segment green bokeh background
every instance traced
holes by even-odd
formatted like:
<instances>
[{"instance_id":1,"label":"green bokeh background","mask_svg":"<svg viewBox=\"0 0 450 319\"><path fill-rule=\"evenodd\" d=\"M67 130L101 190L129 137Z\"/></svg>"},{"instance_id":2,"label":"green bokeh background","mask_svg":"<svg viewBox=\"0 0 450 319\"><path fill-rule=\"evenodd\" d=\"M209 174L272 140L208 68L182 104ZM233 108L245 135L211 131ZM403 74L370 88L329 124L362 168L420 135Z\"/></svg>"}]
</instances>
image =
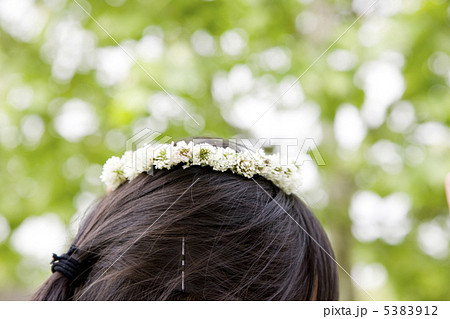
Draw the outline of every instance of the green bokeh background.
<instances>
[{"instance_id":1,"label":"green bokeh background","mask_svg":"<svg viewBox=\"0 0 450 319\"><path fill-rule=\"evenodd\" d=\"M213 79L218 74L227 74L237 65L247 65L254 78L268 78L274 87L287 76L298 77L351 25L373 1L323 0L293 0L271 1L256 0L212 1L185 0L133 1L118 0L78 1L102 26L104 31L73 1L2 1L0 19L0 212L5 226L0 230L0 299L26 299L50 273L47 264L17 250L12 243L14 233L26 219L54 212L66 226L70 223L80 197L101 196L105 189L96 179L101 165L108 157L124 152L126 139L145 126L177 139L192 135L218 136L225 138L254 135L250 127L236 126L224 117L224 105L213 96ZM376 265L385 270L384 283L365 287L376 300L450 300L450 261L448 252L450 224L443 185L445 175L450 169L449 147L450 99L450 3L444 0L380 1L366 15L360 18L300 80L305 99L319 105L323 137L317 148L327 164L318 169L328 201L314 211L329 233L340 265L355 275L355 265ZM361 110L367 94L358 82L358 70L368 62L381 59L387 52L401 60L401 73L406 88L400 98L390 104L381 125L369 128L361 145L353 151L339 149L333 128L336 112L342 104L349 103ZM381 238L368 241L355 239L349 214L352 196L363 189L383 197L399 192L408 194L412 204L407 214L412 227L400 242L391 245ZM157 108L148 108L150 96L164 96L159 86L135 63L130 64L129 72L119 80L109 83L102 79L98 49L118 47L104 30L126 49L167 91L176 96L202 125L198 128L189 117L173 105L175 116L160 117ZM63 137L56 124L65 104L74 99L88 103L95 113L98 124L96 131L71 140ZM402 164L400 170L390 171L369 160L371 147L382 140L394 142ZM84 41L63 30L58 35L74 45L60 56L49 54L48 43L56 39L57 24L71 20L79 32L89 32ZM406 101L414 107L415 120L399 133L387 123L398 100ZM431 223L441 229L440 243L444 252L434 256L420 248L419 229ZM260 54L271 48L281 48L289 60L288 66L270 69L261 62ZM366 300L370 298L341 271L341 300ZM147 35L160 41L161 54L139 55L131 47ZM211 52L201 55L193 48L193 35L198 29L209 34L213 40ZM353 64L339 71L328 57L336 50L344 50L355 58ZM425 123L434 123L441 128L435 142L417 138L417 130ZM227 51L224 33L240 34L245 46L235 56ZM76 63L76 51L85 48L93 47ZM255 120L264 112L267 106L263 106L254 113ZM130 58L119 49L120 62ZM275 110L283 110L283 103L276 103ZM58 72L58 65L68 65L67 69ZM407 156L422 157L410 162ZM20 13L16 18L6 10Z\"/></svg>"}]
</instances>

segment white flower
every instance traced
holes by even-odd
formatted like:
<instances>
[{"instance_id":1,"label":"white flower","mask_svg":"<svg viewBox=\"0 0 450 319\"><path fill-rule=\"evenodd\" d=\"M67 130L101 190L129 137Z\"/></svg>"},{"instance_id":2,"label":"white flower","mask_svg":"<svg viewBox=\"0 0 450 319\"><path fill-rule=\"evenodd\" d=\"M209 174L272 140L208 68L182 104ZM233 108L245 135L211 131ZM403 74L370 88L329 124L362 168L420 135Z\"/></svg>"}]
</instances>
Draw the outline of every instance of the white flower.
<instances>
[{"instance_id":1,"label":"white flower","mask_svg":"<svg viewBox=\"0 0 450 319\"><path fill-rule=\"evenodd\" d=\"M234 167L233 168L233 172L237 173L246 177L251 178L256 172L255 166L255 162L253 156L250 152L246 151L245 151L236 154L236 163Z\"/></svg>"},{"instance_id":2,"label":"white flower","mask_svg":"<svg viewBox=\"0 0 450 319\"><path fill-rule=\"evenodd\" d=\"M255 170L258 174L264 169L265 165L265 161L267 156L262 149L259 149L256 153L252 153L253 155Z\"/></svg>"},{"instance_id":3,"label":"white flower","mask_svg":"<svg viewBox=\"0 0 450 319\"><path fill-rule=\"evenodd\" d=\"M126 151L122 158L123 166L123 173L127 180L132 181L139 173L136 168L135 161L136 163L136 157L133 151Z\"/></svg>"},{"instance_id":4,"label":"white flower","mask_svg":"<svg viewBox=\"0 0 450 319\"><path fill-rule=\"evenodd\" d=\"M211 161L212 166L214 170L223 172L229 169L228 163L227 162L224 157L224 149L222 148L218 148L214 154L214 155Z\"/></svg>"},{"instance_id":5,"label":"white flower","mask_svg":"<svg viewBox=\"0 0 450 319\"><path fill-rule=\"evenodd\" d=\"M200 144L194 145L193 152L193 165L199 165L203 166L210 165L213 161L215 152L217 148L207 143L202 143Z\"/></svg>"},{"instance_id":6,"label":"white flower","mask_svg":"<svg viewBox=\"0 0 450 319\"><path fill-rule=\"evenodd\" d=\"M154 161L153 163L156 169L160 169L164 168L169 169L171 168L173 164L171 158L171 145L169 144L162 144L157 147L154 153Z\"/></svg>"},{"instance_id":7,"label":"white flower","mask_svg":"<svg viewBox=\"0 0 450 319\"><path fill-rule=\"evenodd\" d=\"M273 154L274 155L267 155L263 158L262 163L263 161L263 166L260 170L260 174L266 178L270 180L274 180L276 181L280 179L281 177L282 171L282 167L279 163L279 158L277 155Z\"/></svg>"},{"instance_id":8,"label":"white flower","mask_svg":"<svg viewBox=\"0 0 450 319\"><path fill-rule=\"evenodd\" d=\"M152 169L153 161L153 149L150 147L143 147L133 152L131 151L127 151L122 158L123 164L124 162L123 168L124 174L126 178L130 181L137 177L140 173L147 172Z\"/></svg>"},{"instance_id":9,"label":"white flower","mask_svg":"<svg viewBox=\"0 0 450 319\"><path fill-rule=\"evenodd\" d=\"M236 165L237 159L237 151L229 147L226 147L228 148L223 149L223 160L227 165L230 169L235 165Z\"/></svg>"},{"instance_id":10,"label":"white flower","mask_svg":"<svg viewBox=\"0 0 450 319\"><path fill-rule=\"evenodd\" d=\"M185 141L179 141L173 149L173 160L174 164L183 163L188 163L192 161L193 151L193 143L191 142L190 141L187 145Z\"/></svg>"},{"instance_id":11,"label":"white flower","mask_svg":"<svg viewBox=\"0 0 450 319\"><path fill-rule=\"evenodd\" d=\"M102 173L100 177L101 181L106 184L105 185L113 190L115 189L126 180L126 177L124 176L123 165L124 164L121 158L114 156L107 160L103 167Z\"/></svg>"},{"instance_id":12,"label":"white flower","mask_svg":"<svg viewBox=\"0 0 450 319\"><path fill-rule=\"evenodd\" d=\"M139 149L135 152L136 156L136 169L140 172L147 172L151 170L153 165L153 162L154 150L152 147L148 146L143 148Z\"/></svg>"},{"instance_id":13,"label":"white flower","mask_svg":"<svg viewBox=\"0 0 450 319\"><path fill-rule=\"evenodd\" d=\"M284 182L280 188L282 188L288 195L291 194L299 194L300 192L300 188L302 184L302 179L301 174L297 173L295 173L289 177L284 179Z\"/></svg>"}]
</instances>

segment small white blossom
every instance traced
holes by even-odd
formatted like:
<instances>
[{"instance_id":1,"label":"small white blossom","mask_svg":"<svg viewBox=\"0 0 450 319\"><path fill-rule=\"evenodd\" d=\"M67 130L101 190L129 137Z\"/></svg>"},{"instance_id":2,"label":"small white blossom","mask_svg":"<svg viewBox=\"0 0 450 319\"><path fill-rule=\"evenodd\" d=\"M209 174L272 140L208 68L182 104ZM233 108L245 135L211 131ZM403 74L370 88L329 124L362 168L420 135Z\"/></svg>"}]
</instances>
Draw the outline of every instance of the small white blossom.
<instances>
[{"instance_id":1,"label":"small white blossom","mask_svg":"<svg viewBox=\"0 0 450 319\"><path fill-rule=\"evenodd\" d=\"M223 172L229 169L229 165L224 156L224 151L226 151L222 148L218 148L214 154L214 155L212 159L212 166L214 170Z\"/></svg>"},{"instance_id":2,"label":"small white blossom","mask_svg":"<svg viewBox=\"0 0 450 319\"><path fill-rule=\"evenodd\" d=\"M297 173L295 173L289 177L285 177L284 182L280 188L282 188L288 195L294 193L292 194L296 194L300 193L300 186L302 185L302 181L301 174Z\"/></svg>"},{"instance_id":3,"label":"small white blossom","mask_svg":"<svg viewBox=\"0 0 450 319\"><path fill-rule=\"evenodd\" d=\"M193 152L193 165L199 165L203 166L210 165L212 162L214 158L214 154L217 148L209 144L205 143L201 143L201 144L194 145Z\"/></svg>"},{"instance_id":4,"label":"small white blossom","mask_svg":"<svg viewBox=\"0 0 450 319\"><path fill-rule=\"evenodd\" d=\"M265 166L265 162L264 162L267 156L266 155L262 149L260 149L255 153L253 153L254 164L255 166L255 171L259 174L263 170Z\"/></svg>"},{"instance_id":5,"label":"small white blossom","mask_svg":"<svg viewBox=\"0 0 450 319\"><path fill-rule=\"evenodd\" d=\"M115 189L126 180L123 170L123 161L118 157L114 156L107 160L103 167L102 173L100 177L101 181L106 184L105 185L113 190Z\"/></svg>"},{"instance_id":6,"label":"small white blossom","mask_svg":"<svg viewBox=\"0 0 450 319\"><path fill-rule=\"evenodd\" d=\"M121 160L123 164L123 173L127 180L131 181L132 180L139 174L136 169L135 164L134 166L135 161L134 159L135 157L134 152L130 151L126 151L128 152L125 152L121 159Z\"/></svg>"},{"instance_id":7,"label":"small white blossom","mask_svg":"<svg viewBox=\"0 0 450 319\"><path fill-rule=\"evenodd\" d=\"M279 162L279 159L277 155L266 155L263 160L264 165L263 166L261 170L260 168L261 175L270 180L274 180L276 181L280 179L282 171L282 167Z\"/></svg>"},{"instance_id":8,"label":"small white blossom","mask_svg":"<svg viewBox=\"0 0 450 319\"><path fill-rule=\"evenodd\" d=\"M247 151L243 151L245 152L237 153L236 156L236 164L233 169L233 172L237 173L246 177L251 178L256 172L255 168L255 164L253 156Z\"/></svg>"},{"instance_id":9,"label":"small white blossom","mask_svg":"<svg viewBox=\"0 0 450 319\"><path fill-rule=\"evenodd\" d=\"M173 149L173 160L174 164L183 163L188 163L192 161L193 151L193 144L194 143L190 142L187 144L183 141L179 141Z\"/></svg>"},{"instance_id":10,"label":"small white blossom","mask_svg":"<svg viewBox=\"0 0 450 319\"><path fill-rule=\"evenodd\" d=\"M156 169L160 169L164 168L169 169L172 167L171 152L170 144L163 144L159 146L155 149L154 156L154 164Z\"/></svg>"},{"instance_id":11,"label":"small white blossom","mask_svg":"<svg viewBox=\"0 0 450 319\"><path fill-rule=\"evenodd\" d=\"M140 172L147 172L151 170L153 165L154 148L150 147L145 147L140 149L139 149L135 152L136 154L136 169Z\"/></svg>"},{"instance_id":12,"label":"small white blossom","mask_svg":"<svg viewBox=\"0 0 450 319\"><path fill-rule=\"evenodd\" d=\"M153 162L153 149L150 147L145 147L137 150L133 152L128 150L123 156L122 161L124 162L123 169L125 177L130 181L137 177L140 173L147 172L152 168Z\"/></svg>"},{"instance_id":13,"label":"small white blossom","mask_svg":"<svg viewBox=\"0 0 450 319\"><path fill-rule=\"evenodd\" d=\"M229 147L228 147L223 150L224 161L231 167L235 165L236 165L237 159L237 151Z\"/></svg>"}]
</instances>

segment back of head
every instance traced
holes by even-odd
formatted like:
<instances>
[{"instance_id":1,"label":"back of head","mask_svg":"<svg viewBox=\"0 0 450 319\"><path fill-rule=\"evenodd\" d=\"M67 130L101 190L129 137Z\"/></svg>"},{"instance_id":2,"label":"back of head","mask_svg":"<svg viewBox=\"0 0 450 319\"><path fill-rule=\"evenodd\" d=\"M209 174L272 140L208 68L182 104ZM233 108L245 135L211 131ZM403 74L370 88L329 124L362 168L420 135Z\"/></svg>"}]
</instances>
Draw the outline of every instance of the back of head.
<instances>
[{"instance_id":1,"label":"back of head","mask_svg":"<svg viewBox=\"0 0 450 319\"><path fill-rule=\"evenodd\" d=\"M269 181L259 176L250 179L228 172L218 172L208 167L193 166L183 170L181 165L169 170L154 170L153 175L141 174L131 182L122 185L99 202L86 216L73 242L77 248L72 257L82 263L84 271L73 281L56 271L35 294L34 300L336 300L338 296L337 273L332 250L325 233L319 222L299 198L294 195L288 195Z\"/></svg>"}]
</instances>

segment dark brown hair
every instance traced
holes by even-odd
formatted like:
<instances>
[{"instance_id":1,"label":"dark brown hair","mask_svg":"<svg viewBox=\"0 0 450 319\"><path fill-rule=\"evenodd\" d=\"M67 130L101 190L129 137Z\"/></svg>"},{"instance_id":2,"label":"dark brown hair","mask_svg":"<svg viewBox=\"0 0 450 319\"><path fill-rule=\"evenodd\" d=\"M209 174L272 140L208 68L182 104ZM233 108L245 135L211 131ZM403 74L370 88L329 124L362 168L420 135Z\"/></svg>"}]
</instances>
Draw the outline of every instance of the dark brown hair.
<instances>
[{"instance_id":1,"label":"dark brown hair","mask_svg":"<svg viewBox=\"0 0 450 319\"><path fill-rule=\"evenodd\" d=\"M180 166L167 170L155 170L151 176L144 173L106 196L88 212L72 244L78 248L72 257L83 264L85 271L73 282L58 272L53 273L33 296L33 300L338 300L338 282L336 266L332 259L333 253L325 232L316 218L299 198L293 195L287 195L272 183L261 177L250 179L227 172L218 172L206 167L195 166L185 169ZM185 243L185 290L181 290L181 253L182 237Z\"/></svg>"}]
</instances>

